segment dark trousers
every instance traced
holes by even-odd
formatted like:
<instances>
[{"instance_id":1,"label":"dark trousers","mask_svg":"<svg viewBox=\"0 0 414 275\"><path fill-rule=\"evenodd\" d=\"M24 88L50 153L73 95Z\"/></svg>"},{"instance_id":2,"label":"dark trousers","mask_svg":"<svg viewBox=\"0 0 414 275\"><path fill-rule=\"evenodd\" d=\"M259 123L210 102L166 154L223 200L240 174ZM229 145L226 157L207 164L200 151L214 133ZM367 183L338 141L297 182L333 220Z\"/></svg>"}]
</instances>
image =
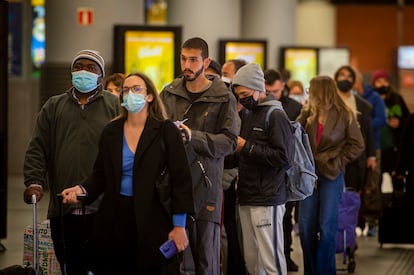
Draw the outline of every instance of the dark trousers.
<instances>
[{"instance_id":1,"label":"dark trousers","mask_svg":"<svg viewBox=\"0 0 414 275\"><path fill-rule=\"evenodd\" d=\"M292 220L292 213L293 209L297 203L298 202L290 201L285 204L285 206L286 210L283 219L284 240L284 248L285 256L286 258L290 257L291 248L292 244L292 231L293 227ZM296 206L295 212L298 212Z\"/></svg>"},{"instance_id":2,"label":"dark trousers","mask_svg":"<svg viewBox=\"0 0 414 275\"><path fill-rule=\"evenodd\" d=\"M242 252L238 232L241 230L238 230L239 223L237 223L237 212L235 183L235 179L231 184L231 185L228 189L224 191L224 227L226 232L227 238L227 275L236 274L241 274L239 275L247 274L247 272Z\"/></svg>"},{"instance_id":3,"label":"dark trousers","mask_svg":"<svg viewBox=\"0 0 414 275\"><path fill-rule=\"evenodd\" d=\"M187 225L190 247L192 249L185 249L183 257L183 272L195 272L196 275L205 275L220 274L220 225L217 223L200 220L196 220L195 222L188 222Z\"/></svg>"},{"instance_id":4,"label":"dark trousers","mask_svg":"<svg viewBox=\"0 0 414 275\"><path fill-rule=\"evenodd\" d=\"M83 215L76 215L68 214L63 216L63 219L59 218L54 218L50 219L51 233L56 257L60 265L61 269L63 275L78 275L87 274L90 269L90 249L88 241L90 238L95 217L95 214Z\"/></svg>"},{"instance_id":5,"label":"dark trousers","mask_svg":"<svg viewBox=\"0 0 414 275\"><path fill-rule=\"evenodd\" d=\"M110 236L106 236L104 240L95 240L91 242L92 258L92 270L95 275L131 274L172 275L179 275L179 261L178 256L173 258L166 264L154 265L142 267L138 267L138 255L137 248L139 245L137 238L137 228L134 207L134 202L132 197L124 196L120 196L113 224L113 234Z\"/></svg>"},{"instance_id":6,"label":"dark trousers","mask_svg":"<svg viewBox=\"0 0 414 275\"><path fill-rule=\"evenodd\" d=\"M396 163L397 158L398 160L398 151L396 148L392 148L390 149L385 149L381 150L381 173L387 172L391 174L391 172L395 169Z\"/></svg>"}]
</instances>

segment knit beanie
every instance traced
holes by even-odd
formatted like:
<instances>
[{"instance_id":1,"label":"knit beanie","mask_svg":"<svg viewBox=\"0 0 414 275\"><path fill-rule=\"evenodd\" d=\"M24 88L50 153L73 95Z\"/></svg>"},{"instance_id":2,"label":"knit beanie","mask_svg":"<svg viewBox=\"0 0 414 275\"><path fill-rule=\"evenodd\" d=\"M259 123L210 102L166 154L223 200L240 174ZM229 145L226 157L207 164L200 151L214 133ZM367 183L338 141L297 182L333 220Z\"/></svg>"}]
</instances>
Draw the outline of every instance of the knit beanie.
<instances>
[{"instance_id":1,"label":"knit beanie","mask_svg":"<svg viewBox=\"0 0 414 275\"><path fill-rule=\"evenodd\" d=\"M100 53L100 52L92 50L86 49L78 52L74 58L71 65L71 69L73 69L74 63L78 60L83 58L91 60L97 63L97 64L100 68L102 72L102 77L105 77L105 71L104 69L105 65L104 60Z\"/></svg>"},{"instance_id":2,"label":"knit beanie","mask_svg":"<svg viewBox=\"0 0 414 275\"><path fill-rule=\"evenodd\" d=\"M243 86L259 92L265 92L264 75L260 65L259 65L255 63L248 63L240 68L236 73L233 79L232 84L232 85L237 86Z\"/></svg>"},{"instance_id":3,"label":"knit beanie","mask_svg":"<svg viewBox=\"0 0 414 275\"><path fill-rule=\"evenodd\" d=\"M390 77L388 73L389 72L387 72L383 70L376 70L372 75L372 85L374 85L375 81L380 78L384 78L388 80L389 82Z\"/></svg>"}]
</instances>

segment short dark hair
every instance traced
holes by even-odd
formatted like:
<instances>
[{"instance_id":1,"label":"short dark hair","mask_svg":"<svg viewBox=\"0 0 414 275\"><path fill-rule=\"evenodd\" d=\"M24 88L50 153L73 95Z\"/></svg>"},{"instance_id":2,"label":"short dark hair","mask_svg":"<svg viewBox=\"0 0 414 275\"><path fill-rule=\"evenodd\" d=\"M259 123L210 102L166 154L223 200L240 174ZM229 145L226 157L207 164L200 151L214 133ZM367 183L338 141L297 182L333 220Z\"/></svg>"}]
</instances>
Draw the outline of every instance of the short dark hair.
<instances>
[{"instance_id":1,"label":"short dark hair","mask_svg":"<svg viewBox=\"0 0 414 275\"><path fill-rule=\"evenodd\" d=\"M210 68L216 72L216 74L218 74L221 78L221 66L222 68L221 64L216 61L212 59L211 60L208 68Z\"/></svg>"},{"instance_id":2,"label":"short dark hair","mask_svg":"<svg viewBox=\"0 0 414 275\"><path fill-rule=\"evenodd\" d=\"M264 72L264 77L266 86L267 85L273 85L277 80L281 81L282 79L281 73L278 71L274 69L266 69Z\"/></svg>"},{"instance_id":3,"label":"short dark hair","mask_svg":"<svg viewBox=\"0 0 414 275\"><path fill-rule=\"evenodd\" d=\"M125 78L125 75L121 73L114 73L112 74L106 78L105 82L104 89L107 89L109 83L112 82L116 87L121 88L122 88L122 85Z\"/></svg>"},{"instance_id":4,"label":"short dark hair","mask_svg":"<svg viewBox=\"0 0 414 275\"><path fill-rule=\"evenodd\" d=\"M201 50L201 55L203 59L203 60L209 57L209 51L207 42L203 39L199 37L194 37L187 40L186 40L182 46L182 48L189 49L197 49Z\"/></svg>"},{"instance_id":5,"label":"short dark hair","mask_svg":"<svg viewBox=\"0 0 414 275\"><path fill-rule=\"evenodd\" d=\"M235 72L236 72L243 66L247 64L247 62L243 59L230 59L225 62L228 62L233 63L235 68Z\"/></svg>"},{"instance_id":6,"label":"short dark hair","mask_svg":"<svg viewBox=\"0 0 414 275\"><path fill-rule=\"evenodd\" d=\"M285 68L281 68L279 71L281 75L281 78L283 82L287 82L291 77L291 73L289 69Z\"/></svg>"}]
</instances>

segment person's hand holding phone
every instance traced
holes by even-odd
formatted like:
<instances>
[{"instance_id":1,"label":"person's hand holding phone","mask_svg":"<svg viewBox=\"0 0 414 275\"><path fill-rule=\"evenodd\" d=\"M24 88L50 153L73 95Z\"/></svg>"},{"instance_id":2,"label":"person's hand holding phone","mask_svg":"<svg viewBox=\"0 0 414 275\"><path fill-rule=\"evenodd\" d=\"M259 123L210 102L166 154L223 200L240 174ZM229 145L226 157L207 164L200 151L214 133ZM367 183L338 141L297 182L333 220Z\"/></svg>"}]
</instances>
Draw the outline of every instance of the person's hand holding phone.
<instances>
[{"instance_id":1,"label":"person's hand holding phone","mask_svg":"<svg viewBox=\"0 0 414 275\"><path fill-rule=\"evenodd\" d=\"M184 143L187 143L191 141L191 129L183 123L185 122L189 119L187 118L182 120L176 121L174 122L175 124L178 128L179 129L183 139Z\"/></svg>"},{"instance_id":2,"label":"person's hand holding phone","mask_svg":"<svg viewBox=\"0 0 414 275\"><path fill-rule=\"evenodd\" d=\"M178 252L184 251L187 247L189 243L185 227L175 226L169 234L168 237L169 239L173 240L176 246Z\"/></svg>"}]
</instances>

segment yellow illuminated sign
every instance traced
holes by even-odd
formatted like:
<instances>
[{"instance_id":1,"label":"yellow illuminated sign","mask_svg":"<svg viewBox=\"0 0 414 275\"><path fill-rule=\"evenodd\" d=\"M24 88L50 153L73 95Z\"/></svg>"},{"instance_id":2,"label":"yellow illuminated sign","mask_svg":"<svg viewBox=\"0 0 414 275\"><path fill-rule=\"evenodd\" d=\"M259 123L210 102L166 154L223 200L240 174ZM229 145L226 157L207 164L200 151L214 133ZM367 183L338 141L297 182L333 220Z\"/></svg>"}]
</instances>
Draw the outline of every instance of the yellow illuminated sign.
<instances>
[{"instance_id":1,"label":"yellow illuminated sign","mask_svg":"<svg viewBox=\"0 0 414 275\"><path fill-rule=\"evenodd\" d=\"M159 93L165 85L171 82L174 78L174 33L169 31L162 32L158 31L131 31L133 30L125 32L125 73L142 72L152 79Z\"/></svg>"}]
</instances>

